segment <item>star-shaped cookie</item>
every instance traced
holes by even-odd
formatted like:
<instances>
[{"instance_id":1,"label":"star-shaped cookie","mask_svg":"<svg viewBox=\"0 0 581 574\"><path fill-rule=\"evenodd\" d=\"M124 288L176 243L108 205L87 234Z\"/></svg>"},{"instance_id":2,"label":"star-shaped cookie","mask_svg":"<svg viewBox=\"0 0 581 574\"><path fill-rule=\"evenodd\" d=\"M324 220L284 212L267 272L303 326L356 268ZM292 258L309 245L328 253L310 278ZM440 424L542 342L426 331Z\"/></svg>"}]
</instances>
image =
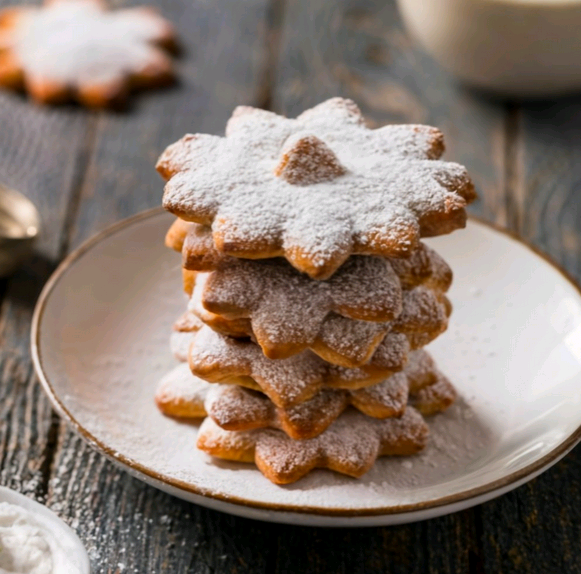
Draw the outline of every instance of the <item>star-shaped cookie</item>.
<instances>
[{"instance_id":1,"label":"star-shaped cookie","mask_svg":"<svg viewBox=\"0 0 581 574\"><path fill-rule=\"evenodd\" d=\"M264 394L234 385L214 385L209 392L205 405L209 416L224 430L251 430L257 428L279 428L296 441L315 437L324 432L350 404L361 412L375 418L385 418L402 415L406 408L408 389L406 377L401 371L380 384L384 390L373 395L364 395L359 391L324 389L306 402L286 409L277 407Z\"/></svg>"},{"instance_id":2,"label":"star-shaped cookie","mask_svg":"<svg viewBox=\"0 0 581 574\"><path fill-rule=\"evenodd\" d=\"M450 232L465 225L465 205L475 198L474 188L464 168L457 164L439 160L444 148L442 135L436 128L413 125L392 125L374 130L368 129L357 106L350 100L333 98L300 115L297 119L288 119L266 111L248 107L237 108L228 124L225 138L202 134L188 135L166 149L156 167L167 181L163 201L165 208L183 219L211 226L214 242L219 251L234 256L253 259L283 256L297 269L319 279L329 278L351 254L378 255L386 257L406 257L417 247L420 236L432 236Z\"/></svg>"},{"instance_id":3,"label":"star-shaped cookie","mask_svg":"<svg viewBox=\"0 0 581 574\"><path fill-rule=\"evenodd\" d=\"M316 338L329 314L333 313L355 320L382 322L391 321L401 314L402 306L402 294L400 281L387 260L375 257L353 256L328 281L316 281L298 272L283 259L261 261L235 260L221 267L207 277L202 295L202 303L205 309L230 319L250 319L253 332L264 353L271 359L285 358L304 350Z\"/></svg>"},{"instance_id":4,"label":"star-shaped cookie","mask_svg":"<svg viewBox=\"0 0 581 574\"><path fill-rule=\"evenodd\" d=\"M406 366L406 374L409 383L410 403L412 405L425 415L430 415L445 410L456 400L456 392L453 386L441 371L437 368L431 355L421 350L410 353L408 362Z\"/></svg>"},{"instance_id":5,"label":"star-shaped cookie","mask_svg":"<svg viewBox=\"0 0 581 574\"><path fill-rule=\"evenodd\" d=\"M429 374L429 381L417 381L412 378L412 371L408 374L405 370L393 375L383 382L373 386L353 391L333 389L324 389L307 402L286 409L278 407L261 393L234 385L212 385L205 399L205 409L209 416L223 429L236 431L251 430L258 428L278 428L297 441L315 437L324 432L343 411L350 405L369 417L383 419L402 416L408 402L423 415L431 415L448 409L456 398L456 392L452 384L432 363L432 369Z\"/></svg>"},{"instance_id":6,"label":"star-shaped cookie","mask_svg":"<svg viewBox=\"0 0 581 574\"><path fill-rule=\"evenodd\" d=\"M0 10L0 85L15 89L25 89L36 100L43 103L58 103L72 99L91 107L103 107L122 104L131 88L165 85L174 78L173 65L166 51L175 44L175 35L172 26L153 9L142 7L110 11L98 0L49 0L41 7L22 6Z\"/></svg>"},{"instance_id":7,"label":"star-shaped cookie","mask_svg":"<svg viewBox=\"0 0 581 574\"><path fill-rule=\"evenodd\" d=\"M185 362L174 368L162 378L158 385L155 396L155 401L160 411L169 416L188 419L205 417L207 413L205 403L211 385L205 381L194 376Z\"/></svg>"},{"instance_id":8,"label":"star-shaped cookie","mask_svg":"<svg viewBox=\"0 0 581 574\"><path fill-rule=\"evenodd\" d=\"M449 302L445 296L439 292L423 285L402 292L402 311L394 321L386 322L377 322L357 320L344 317L336 313L330 313L321 321L317 331L302 333L303 337L287 337L285 330L255 329L253 325L263 317L268 325L271 319L268 315L258 316L252 321L243 317L228 318L207 310L203 304L203 294L206 287L208 275L200 272L197 277L195 287L188 307L202 322L221 334L237 338L250 337L258 343L269 358L287 358L302 351L307 347L328 362L348 368L360 367L369 361L388 333L400 333L407 336L412 349L423 347L446 330L451 309ZM295 320L305 316L303 306L299 304L289 308L289 315L296 314ZM279 336L283 339L279 341L273 335ZM286 322L276 321L284 326Z\"/></svg>"},{"instance_id":9,"label":"star-shaped cookie","mask_svg":"<svg viewBox=\"0 0 581 574\"><path fill-rule=\"evenodd\" d=\"M264 356L259 346L250 341L238 340L218 334L205 326L194 335L189 354L189 363L193 374L210 382L220 382L239 385L264 392L277 406L287 408L307 401L324 388L334 388L357 389L376 384L404 368L410 348L406 336L398 333L390 333L377 349L369 362L357 368L349 369L328 363L310 351L304 352L283 360L271 360Z\"/></svg>"},{"instance_id":10,"label":"star-shaped cookie","mask_svg":"<svg viewBox=\"0 0 581 574\"><path fill-rule=\"evenodd\" d=\"M449 314L442 311L443 294L451 282L450 269L434 251L421 244L414 256L393 266L389 260L372 257L353 256L328 281L316 281L298 272L281 259L269 261L231 260L220 265L208 275L201 273L192 298L192 310L204 321L216 329L234 336L239 334L227 331L228 324L213 325L218 317L237 321L245 329L249 328L241 321L248 319L253 336L268 357L274 359L286 358L309 347L328 361L349 367L355 367L367 361L386 333L390 330L424 336L424 342L413 347L422 346L442 332ZM407 289L402 295L394 267L401 273ZM334 357L334 352L341 341L346 352ZM388 323L398 317L394 324ZM420 284L422 289L414 290Z\"/></svg>"},{"instance_id":11,"label":"star-shaped cookie","mask_svg":"<svg viewBox=\"0 0 581 574\"><path fill-rule=\"evenodd\" d=\"M345 411L326 431L314 438L305 440L293 440L280 430L260 429L248 431L227 431L222 429L209 417L204 420L198 432L197 444L198 448L215 457L242 462L253 462L268 479L277 484L288 484L296 481L316 468L325 468L354 477L359 477L366 473L380 456L412 455L422 450L426 444L429 432L426 423L418 412L410 406L402 416L381 420L368 417L354 410Z\"/></svg>"},{"instance_id":12,"label":"star-shaped cookie","mask_svg":"<svg viewBox=\"0 0 581 574\"><path fill-rule=\"evenodd\" d=\"M182 264L184 269L192 271L208 272L221 268L225 268L237 259L228 256L216 249L212 237L212 233L209 227L189 222L176 218L166 234L165 245L182 254ZM452 270L440 255L424 243L420 243L410 256L405 258L390 258L389 262L400 279L402 288L409 289L419 285L424 285L443 292L448 290L452 282Z\"/></svg>"},{"instance_id":13,"label":"star-shaped cookie","mask_svg":"<svg viewBox=\"0 0 581 574\"><path fill-rule=\"evenodd\" d=\"M161 412L168 416L179 418L200 418L208 415L224 430L250 430L258 428L278 428L294 439L312 438L322 432L351 404L360 411L375 418L385 418L402 415L407 404L409 383L403 372L398 373L378 385L374 392L338 390L334 389L324 389L307 402L286 409L276 406L262 393L234 385L211 384L192 375L187 364L183 363L171 370L160 382L154 399Z\"/></svg>"},{"instance_id":14,"label":"star-shaped cookie","mask_svg":"<svg viewBox=\"0 0 581 574\"><path fill-rule=\"evenodd\" d=\"M263 394L237 385L211 384L194 376L185 363L176 367L162 379L155 397L159 408L166 415L181 418L197 418L209 415L222 429L239 431L260 428L278 428L296 440L312 438L323 432L350 405L370 417L382 419L402 415L409 401L421 414L428 415L446 410L455 400L456 394L454 387L436 367L425 351L417 351L411 354L409 363L404 370L393 375L381 383L360 390L324 389L306 402L287 408L278 407Z\"/></svg>"}]
</instances>

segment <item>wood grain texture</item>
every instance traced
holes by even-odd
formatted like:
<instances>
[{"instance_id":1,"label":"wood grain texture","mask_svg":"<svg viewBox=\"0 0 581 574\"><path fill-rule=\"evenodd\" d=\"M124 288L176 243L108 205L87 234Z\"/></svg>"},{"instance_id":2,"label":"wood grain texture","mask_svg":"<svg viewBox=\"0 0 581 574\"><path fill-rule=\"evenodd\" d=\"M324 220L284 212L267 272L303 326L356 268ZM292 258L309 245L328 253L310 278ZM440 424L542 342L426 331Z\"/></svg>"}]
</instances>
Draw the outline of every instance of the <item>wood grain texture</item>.
<instances>
[{"instance_id":1,"label":"wood grain texture","mask_svg":"<svg viewBox=\"0 0 581 574\"><path fill-rule=\"evenodd\" d=\"M89 448L82 440L63 428L60 433L54 472L50 484L48 504L69 522L77 530L88 550L92 565L92 573L195 573L230 572L238 574L251 574L271 571L268 566L274 547L272 543L273 534L267 525L222 514L176 499L142 483L115 467L102 456Z\"/></svg>"},{"instance_id":2,"label":"wood grain texture","mask_svg":"<svg viewBox=\"0 0 581 574\"><path fill-rule=\"evenodd\" d=\"M46 483L55 440L56 422L47 398L41 390L34 375L30 357L29 332L33 307L43 285L54 268L62 252L61 232L70 218L68 203L75 191L79 174L84 171L85 136L89 118L73 108L47 109L31 105L20 96L0 93L0 182L21 191L37 205L41 218L41 234L34 257L12 277L2 282L2 304L0 310L0 483L41 499L46 493Z\"/></svg>"},{"instance_id":3,"label":"wood grain texture","mask_svg":"<svg viewBox=\"0 0 581 574\"><path fill-rule=\"evenodd\" d=\"M16 94L0 93L0 183L23 193L37 205L41 220L41 232L34 257L11 278L3 280L1 285L0 330L0 483L32 496L43 498L46 493L46 485L56 434L56 418L34 375L30 358L29 331L34 304L42 288L63 252L62 231L70 220L69 200L75 194L79 177L85 171L87 142L86 133L92 117L75 108L63 108L53 109L32 105L23 97ZM0 7L8 5L7 1L0 1Z\"/></svg>"},{"instance_id":4,"label":"wood grain texture","mask_svg":"<svg viewBox=\"0 0 581 574\"><path fill-rule=\"evenodd\" d=\"M454 515L442 517L428 522L394 527L355 529L310 529L280 525L277 560L277 574L304 572L316 574L367 574L371 573L414 574L453 572L478 572L475 567L479 560L479 552L475 545L472 529L473 511L469 511Z\"/></svg>"}]
</instances>

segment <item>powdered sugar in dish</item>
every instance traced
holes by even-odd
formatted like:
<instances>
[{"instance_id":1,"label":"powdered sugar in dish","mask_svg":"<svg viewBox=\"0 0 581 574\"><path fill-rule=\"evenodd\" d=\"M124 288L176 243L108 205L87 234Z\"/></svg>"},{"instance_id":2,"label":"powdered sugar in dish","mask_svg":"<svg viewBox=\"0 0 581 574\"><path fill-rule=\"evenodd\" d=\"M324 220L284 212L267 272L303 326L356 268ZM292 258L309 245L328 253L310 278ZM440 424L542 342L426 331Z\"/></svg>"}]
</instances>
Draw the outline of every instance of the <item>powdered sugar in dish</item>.
<instances>
[{"instance_id":1,"label":"powdered sugar in dish","mask_svg":"<svg viewBox=\"0 0 581 574\"><path fill-rule=\"evenodd\" d=\"M21 506L2 501L0 505L0 574L81 574L80 570L73 564L73 557L69 556L59 541L60 532L54 531L47 522Z\"/></svg>"}]
</instances>

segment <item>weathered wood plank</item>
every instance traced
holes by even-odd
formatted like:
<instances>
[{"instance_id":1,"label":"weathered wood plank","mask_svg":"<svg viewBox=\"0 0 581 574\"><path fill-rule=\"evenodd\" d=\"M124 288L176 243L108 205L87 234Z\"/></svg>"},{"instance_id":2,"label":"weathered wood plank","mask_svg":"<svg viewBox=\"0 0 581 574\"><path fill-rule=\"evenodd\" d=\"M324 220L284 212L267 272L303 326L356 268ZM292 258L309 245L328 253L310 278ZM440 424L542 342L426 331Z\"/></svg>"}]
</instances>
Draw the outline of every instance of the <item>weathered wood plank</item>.
<instances>
[{"instance_id":1,"label":"weathered wood plank","mask_svg":"<svg viewBox=\"0 0 581 574\"><path fill-rule=\"evenodd\" d=\"M581 102L577 100L565 100L559 103L539 103L520 106L516 112L514 144L516 164L512 206L513 228L526 239L533 242L566 267L568 271L581 277L581 204L579 197L581 190L581 180L579 164L581 156L581 143L578 136L581 125Z\"/></svg>"},{"instance_id":2,"label":"weathered wood plank","mask_svg":"<svg viewBox=\"0 0 581 574\"><path fill-rule=\"evenodd\" d=\"M55 420L46 397L41 391L33 374L29 350L29 330L33 307L42 286L53 269L62 251L62 231L70 216L68 205L71 198L75 194L79 175L83 171L89 142L87 134L92 121L92 115L74 108L43 108L30 103L23 97L8 93L1 93L0 101L0 183L21 191L35 203L41 216L41 233L34 257L14 276L2 282L2 305L0 309L0 482L30 495L44 496L54 436ZM1 5L11 4L2 0Z\"/></svg>"},{"instance_id":3,"label":"weathered wood plank","mask_svg":"<svg viewBox=\"0 0 581 574\"><path fill-rule=\"evenodd\" d=\"M32 369L29 350L29 331L33 307L42 286L53 269L62 250L62 231L69 217L68 203L75 194L79 173L83 171L88 142L86 137L91 115L73 108L47 109L32 105L23 98L12 94L0 94L0 182L24 192L37 206L41 215L42 231L35 256L15 275L3 283L3 299L0 311L0 482L22 492L39 497L44 496L55 435L55 420L47 399L38 385Z\"/></svg>"},{"instance_id":4,"label":"weathered wood plank","mask_svg":"<svg viewBox=\"0 0 581 574\"><path fill-rule=\"evenodd\" d=\"M581 203L578 198L581 191L581 146L578 135L581 128L581 104L578 98L552 103L547 102L522 105L513 109L514 120L510 147L513 151L514 162L508 208L508 221L514 230L551 255L579 279L581 275ZM581 468L581 449L577 448L545 474L529 484L482 507L484 554L488 571L501 573L520 572L581 572L581 557L578 548L581 537L581 517L577 509L581 501L581 486L579 479Z\"/></svg>"},{"instance_id":5,"label":"weathered wood plank","mask_svg":"<svg viewBox=\"0 0 581 574\"><path fill-rule=\"evenodd\" d=\"M54 474L51 480L48 504L69 522L78 531L88 550L94 573L186 573L205 574L220 572L251 574L271 571L268 567L275 549L272 545L268 525L233 517L179 500L148 486L115 467L103 457L86 446L84 442L63 428L60 433Z\"/></svg>"},{"instance_id":6,"label":"weathered wood plank","mask_svg":"<svg viewBox=\"0 0 581 574\"><path fill-rule=\"evenodd\" d=\"M135 212L160 204L163 182L154 169L155 160L165 147L188 131L222 132L233 107L240 103L260 105L265 97L264 82L268 82L269 0L219 0L177 3L169 0L158 4L164 14L176 23L185 52L180 65L180 85L172 89L140 96L128 114L102 116L96 128L96 141L82 188L75 221L70 234L72 248L100 229ZM272 527L206 510L170 497L132 478L92 451L63 426L60 430L47 503L70 520L90 550L94 574L119 572L152 573L267 572L274 551Z\"/></svg>"},{"instance_id":7,"label":"weathered wood plank","mask_svg":"<svg viewBox=\"0 0 581 574\"><path fill-rule=\"evenodd\" d=\"M424 523L385 528L347 529L310 529L286 526L278 528L277 573L284 574L288 572L307 572L311 574L342 573L366 574L371 573L414 574L450 572L479 572L480 554L476 546L472 511L467 511L456 515L443 517Z\"/></svg>"},{"instance_id":8,"label":"weathered wood plank","mask_svg":"<svg viewBox=\"0 0 581 574\"><path fill-rule=\"evenodd\" d=\"M482 507L483 527L483 544L486 572L510 573L567 572L581 572L581 556L578 550L581 531L578 509L579 497L578 477L581 470L580 455L576 452L568 456L553 469L530 483Z\"/></svg>"}]
</instances>

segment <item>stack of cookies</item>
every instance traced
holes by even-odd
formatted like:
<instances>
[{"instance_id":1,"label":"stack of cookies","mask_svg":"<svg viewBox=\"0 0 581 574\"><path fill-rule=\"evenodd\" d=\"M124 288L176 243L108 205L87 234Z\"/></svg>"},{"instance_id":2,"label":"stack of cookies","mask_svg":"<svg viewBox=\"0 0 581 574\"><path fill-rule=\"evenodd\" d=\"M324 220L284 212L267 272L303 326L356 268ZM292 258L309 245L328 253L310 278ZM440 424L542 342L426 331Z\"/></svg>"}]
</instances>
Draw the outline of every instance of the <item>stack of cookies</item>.
<instances>
[{"instance_id":1,"label":"stack of cookies","mask_svg":"<svg viewBox=\"0 0 581 574\"><path fill-rule=\"evenodd\" d=\"M442 135L435 127L399 125L368 130L357 106L349 100L333 98L291 120L263 110L238 107L227 124L226 136L188 135L166 149L156 167L166 180L163 206L178 217L166 235L166 244L182 254L184 288L189 298L185 314L175 322L171 348L181 363L160 382L155 401L166 415L187 418L205 417L198 434L198 448L218 458L255 463L265 476L277 484L292 483L315 468L328 468L357 478L369 470L379 456L415 454L425 446L429 431L423 416L445 410L455 400L456 391L423 348L446 329L452 306L446 296L453 272L438 254L421 242L420 238L448 233L465 225L465 206L476 196L463 166L439 160L444 148Z\"/></svg>"}]
</instances>

